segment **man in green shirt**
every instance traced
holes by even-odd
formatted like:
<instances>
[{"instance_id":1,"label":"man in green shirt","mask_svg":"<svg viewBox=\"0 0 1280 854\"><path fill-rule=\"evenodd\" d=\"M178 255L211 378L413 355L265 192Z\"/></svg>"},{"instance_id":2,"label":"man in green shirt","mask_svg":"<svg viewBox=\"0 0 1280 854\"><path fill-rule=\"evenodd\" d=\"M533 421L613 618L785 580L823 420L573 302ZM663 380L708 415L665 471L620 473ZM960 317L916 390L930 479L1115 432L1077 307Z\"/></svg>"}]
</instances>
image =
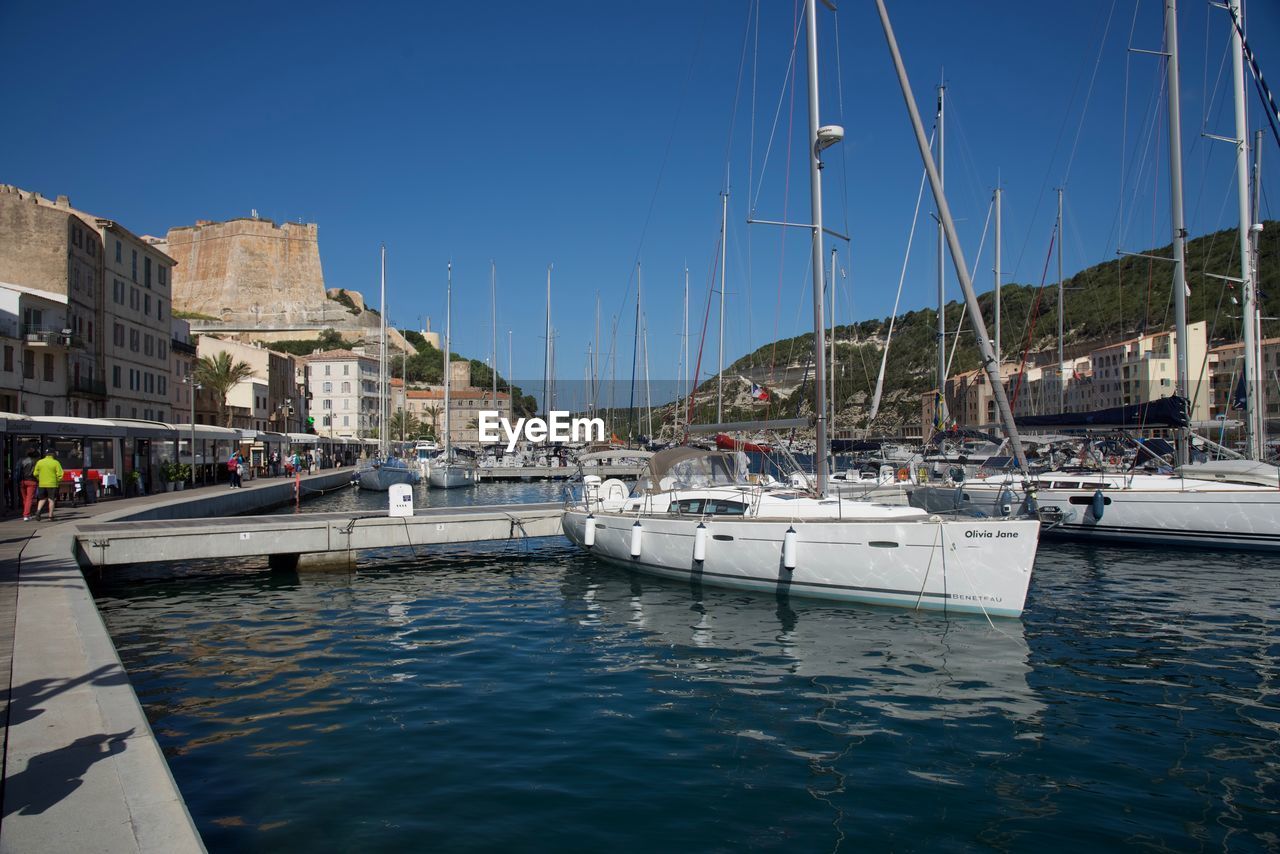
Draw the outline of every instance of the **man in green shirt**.
<instances>
[{"instance_id":1,"label":"man in green shirt","mask_svg":"<svg viewBox=\"0 0 1280 854\"><path fill-rule=\"evenodd\" d=\"M38 520L45 503L48 502L48 520L52 522L58 489L63 477L63 468L53 455L53 451L49 449L44 457L35 464L33 473L35 474L38 486L37 491L37 503L35 515Z\"/></svg>"}]
</instances>

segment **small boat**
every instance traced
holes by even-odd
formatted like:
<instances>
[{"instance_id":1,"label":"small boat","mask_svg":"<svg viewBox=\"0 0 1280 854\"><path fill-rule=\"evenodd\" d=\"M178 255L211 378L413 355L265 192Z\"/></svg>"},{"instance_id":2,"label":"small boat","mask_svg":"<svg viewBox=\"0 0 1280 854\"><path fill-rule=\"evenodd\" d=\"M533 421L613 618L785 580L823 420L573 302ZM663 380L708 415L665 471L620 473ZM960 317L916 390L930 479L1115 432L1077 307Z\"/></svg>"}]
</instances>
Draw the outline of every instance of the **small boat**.
<instances>
[{"instance_id":1,"label":"small boat","mask_svg":"<svg viewBox=\"0 0 1280 854\"><path fill-rule=\"evenodd\" d=\"M714 439L717 449L731 451L742 451L748 453L772 454L774 449L770 446L744 441L739 441L724 433L718 433Z\"/></svg>"}]
</instances>

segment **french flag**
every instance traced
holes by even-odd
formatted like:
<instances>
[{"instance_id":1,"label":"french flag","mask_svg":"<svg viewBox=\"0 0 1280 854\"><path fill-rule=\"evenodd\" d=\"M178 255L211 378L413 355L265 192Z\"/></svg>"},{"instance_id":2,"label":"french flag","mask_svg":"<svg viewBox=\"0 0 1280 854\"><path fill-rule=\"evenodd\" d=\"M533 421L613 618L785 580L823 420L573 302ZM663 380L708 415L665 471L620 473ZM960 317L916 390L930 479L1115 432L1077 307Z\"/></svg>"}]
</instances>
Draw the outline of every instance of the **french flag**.
<instances>
[{"instance_id":1,"label":"french flag","mask_svg":"<svg viewBox=\"0 0 1280 854\"><path fill-rule=\"evenodd\" d=\"M750 394L752 399L758 401L767 401L769 398L769 393L766 388L755 383L752 383Z\"/></svg>"}]
</instances>

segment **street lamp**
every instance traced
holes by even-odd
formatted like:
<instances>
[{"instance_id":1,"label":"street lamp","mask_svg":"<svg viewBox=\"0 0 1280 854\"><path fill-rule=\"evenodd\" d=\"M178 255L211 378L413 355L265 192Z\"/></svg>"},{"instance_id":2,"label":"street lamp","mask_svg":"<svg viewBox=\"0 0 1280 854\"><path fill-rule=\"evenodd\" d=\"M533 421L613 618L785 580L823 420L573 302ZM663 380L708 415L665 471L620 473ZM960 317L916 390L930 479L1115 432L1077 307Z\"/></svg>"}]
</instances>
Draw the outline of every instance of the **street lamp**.
<instances>
[{"instance_id":1,"label":"street lamp","mask_svg":"<svg viewBox=\"0 0 1280 854\"><path fill-rule=\"evenodd\" d=\"M195 414L195 392L203 387L194 380L193 374L189 374L183 378L183 383L191 386L189 397L190 401L190 410L191 446L190 451L191 457L190 474L191 488L195 488L196 457Z\"/></svg>"}]
</instances>

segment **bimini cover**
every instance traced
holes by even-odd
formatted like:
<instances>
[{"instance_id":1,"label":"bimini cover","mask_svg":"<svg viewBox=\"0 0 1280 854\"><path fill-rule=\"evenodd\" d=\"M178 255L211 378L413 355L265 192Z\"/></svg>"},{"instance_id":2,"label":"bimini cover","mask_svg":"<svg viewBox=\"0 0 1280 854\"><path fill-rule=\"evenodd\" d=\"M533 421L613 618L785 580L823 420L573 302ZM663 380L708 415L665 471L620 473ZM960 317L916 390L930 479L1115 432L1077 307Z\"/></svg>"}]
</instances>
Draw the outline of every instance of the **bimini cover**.
<instances>
[{"instance_id":1,"label":"bimini cover","mask_svg":"<svg viewBox=\"0 0 1280 854\"><path fill-rule=\"evenodd\" d=\"M655 493L684 488L699 488L746 483L749 461L745 453L723 452L684 446L664 450L656 453L648 460L647 469L638 482L638 488L643 493Z\"/></svg>"},{"instance_id":2,"label":"bimini cover","mask_svg":"<svg viewBox=\"0 0 1280 854\"><path fill-rule=\"evenodd\" d=\"M1145 403L1086 412L1071 412L1051 415L1015 417L1015 423L1021 427L1067 427L1129 429L1187 427L1189 423L1187 398L1179 396L1172 396Z\"/></svg>"}]
</instances>

